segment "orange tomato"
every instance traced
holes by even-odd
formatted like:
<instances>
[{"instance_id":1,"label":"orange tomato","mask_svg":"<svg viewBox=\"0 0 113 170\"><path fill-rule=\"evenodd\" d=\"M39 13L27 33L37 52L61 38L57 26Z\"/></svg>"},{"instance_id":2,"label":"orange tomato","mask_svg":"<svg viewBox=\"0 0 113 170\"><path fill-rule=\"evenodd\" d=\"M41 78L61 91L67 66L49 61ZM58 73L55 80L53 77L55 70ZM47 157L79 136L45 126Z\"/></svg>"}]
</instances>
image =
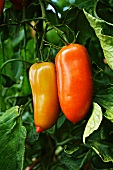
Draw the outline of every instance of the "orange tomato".
<instances>
[{"instance_id":1,"label":"orange tomato","mask_svg":"<svg viewBox=\"0 0 113 170\"><path fill-rule=\"evenodd\" d=\"M29 72L29 78L32 90L33 99L34 111L34 120L37 132L40 132L50 128L55 124L58 118L60 110L58 97L57 88L56 75L55 66L53 63L47 62L43 62L41 63L36 63L31 66Z\"/></svg>"},{"instance_id":2,"label":"orange tomato","mask_svg":"<svg viewBox=\"0 0 113 170\"><path fill-rule=\"evenodd\" d=\"M5 0L0 0L0 15L2 13L4 6Z\"/></svg>"},{"instance_id":3,"label":"orange tomato","mask_svg":"<svg viewBox=\"0 0 113 170\"><path fill-rule=\"evenodd\" d=\"M84 118L88 111L90 107L92 99L93 91L93 81L91 67L90 62L86 48L81 45L77 44L72 44L65 46L60 50L56 56L55 61L57 74L57 78L58 94L61 108L66 117L72 122L75 123L79 121Z\"/></svg>"}]
</instances>

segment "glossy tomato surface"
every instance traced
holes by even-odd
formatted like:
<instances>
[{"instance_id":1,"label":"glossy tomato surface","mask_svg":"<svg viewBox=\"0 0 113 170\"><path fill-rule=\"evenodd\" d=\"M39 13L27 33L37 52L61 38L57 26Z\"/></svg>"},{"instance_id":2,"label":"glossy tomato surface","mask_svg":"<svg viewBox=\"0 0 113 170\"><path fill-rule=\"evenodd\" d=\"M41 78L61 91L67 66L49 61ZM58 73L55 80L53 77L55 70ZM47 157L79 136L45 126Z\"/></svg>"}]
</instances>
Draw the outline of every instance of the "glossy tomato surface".
<instances>
[{"instance_id":1,"label":"glossy tomato surface","mask_svg":"<svg viewBox=\"0 0 113 170\"><path fill-rule=\"evenodd\" d=\"M10 0L10 1L18 10L22 10L22 6L23 0ZM28 0L26 0L26 8L28 4Z\"/></svg>"},{"instance_id":2,"label":"glossy tomato surface","mask_svg":"<svg viewBox=\"0 0 113 170\"><path fill-rule=\"evenodd\" d=\"M5 0L0 0L0 15L2 13L4 6Z\"/></svg>"},{"instance_id":3,"label":"glossy tomato surface","mask_svg":"<svg viewBox=\"0 0 113 170\"><path fill-rule=\"evenodd\" d=\"M34 120L36 127L36 131L39 132L51 128L56 122L58 118L60 110L59 102L58 97L57 87L56 76L55 66L53 63L47 62L43 62L41 63L36 63L32 65L29 71L29 77L32 90L33 99L34 109Z\"/></svg>"},{"instance_id":4,"label":"glossy tomato surface","mask_svg":"<svg viewBox=\"0 0 113 170\"><path fill-rule=\"evenodd\" d=\"M61 108L66 117L72 122L75 123L84 118L88 111L91 104L93 92L93 81L91 67L90 62L86 48L81 45L77 44L72 44L65 46L60 50L56 56L55 61L57 73L57 78L58 94Z\"/></svg>"}]
</instances>

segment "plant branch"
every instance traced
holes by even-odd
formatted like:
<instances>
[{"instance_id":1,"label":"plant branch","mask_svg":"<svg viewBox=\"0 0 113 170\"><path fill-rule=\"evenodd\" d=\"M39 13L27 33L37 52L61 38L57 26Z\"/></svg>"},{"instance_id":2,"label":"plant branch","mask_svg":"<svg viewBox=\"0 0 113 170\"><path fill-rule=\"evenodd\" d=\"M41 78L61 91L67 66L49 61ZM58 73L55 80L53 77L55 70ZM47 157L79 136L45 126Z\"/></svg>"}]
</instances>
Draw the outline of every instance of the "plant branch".
<instances>
[{"instance_id":1,"label":"plant branch","mask_svg":"<svg viewBox=\"0 0 113 170\"><path fill-rule=\"evenodd\" d=\"M15 59L17 58L8 60L4 63L2 65L0 69L2 73L3 68L8 64L8 63L16 61L19 61L27 63L31 65L32 63L29 62L25 60L19 59Z\"/></svg>"},{"instance_id":2,"label":"plant branch","mask_svg":"<svg viewBox=\"0 0 113 170\"><path fill-rule=\"evenodd\" d=\"M23 107L22 112L21 110L21 114L23 114L28 105L32 102L32 99L30 99Z\"/></svg>"},{"instance_id":3,"label":"plant branch","mask_svg":"<svg viewBox=\"0 0 113 170\"><path fill-rule=\"evenodd\" d=\"M57 142L57 146L61 146L64 145L69 142L73 140L75 138L73 137L66 139L65 140L61 142Z\"/></svg>"}]
</instances>

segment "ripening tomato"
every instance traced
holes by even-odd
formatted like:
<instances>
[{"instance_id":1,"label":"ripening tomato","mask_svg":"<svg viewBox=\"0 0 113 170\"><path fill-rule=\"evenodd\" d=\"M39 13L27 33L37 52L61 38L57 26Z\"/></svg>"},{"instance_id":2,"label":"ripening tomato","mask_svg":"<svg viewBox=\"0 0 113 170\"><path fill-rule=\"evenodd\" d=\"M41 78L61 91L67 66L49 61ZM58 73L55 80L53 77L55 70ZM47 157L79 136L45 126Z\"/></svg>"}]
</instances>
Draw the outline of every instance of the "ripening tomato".
<instances>
[{"instance_id":1,"label":"ripening tomato","mask_svg":"<svg viewBox=\"0 0 113 170\"><path fill-rule=\"evenodd\" d=\"M22 10L22 6L23 0L10 0L10 1L18 10ZM28 4L28 0L26 0L26 7Z\"/></svg>"},{"instance_id":2,"label":"ripening tomato","mask_svg":"<svg viewBox=\"0 0 113 170\"><path fill-rule=\"evenodd\" d=\"M0 15L2 13L4 6L5 0L0 0Z\"/></svg>"},{"instance_id":3,"label":"ripening tomato","mask_svg":"<svg viewBox=\"0 0 113 170\"><path fill-rule=\"evenodd\" d=\"M57 74L57 79L58 93L60 105L62 110L65 115L71 122L75 123L79 121L84 118L88 111L92 100L93 90L93 81L91 67L90 62L86 48L81 45L77 44L71 44L66 46L65 46L60 50L56 56L55 61L56 68Z\"/></svg>"},{"instance_id":4,"label":"ripening tomato","mask_svg":"<svg viewBox=\"0 0 113 170\"><path fill-rule=\"evenodd\" d=\"M32 90L33 99L34 109L34 120L36 128L36 132L40 132L50 128L55 124L58 118L60 110L59 102L58 97L57 89L56 74L55 66L53 63L47 62L43 62L41 63L36 63L31 66L29 72L29 78Z\"/></svg>"}]
</instances>

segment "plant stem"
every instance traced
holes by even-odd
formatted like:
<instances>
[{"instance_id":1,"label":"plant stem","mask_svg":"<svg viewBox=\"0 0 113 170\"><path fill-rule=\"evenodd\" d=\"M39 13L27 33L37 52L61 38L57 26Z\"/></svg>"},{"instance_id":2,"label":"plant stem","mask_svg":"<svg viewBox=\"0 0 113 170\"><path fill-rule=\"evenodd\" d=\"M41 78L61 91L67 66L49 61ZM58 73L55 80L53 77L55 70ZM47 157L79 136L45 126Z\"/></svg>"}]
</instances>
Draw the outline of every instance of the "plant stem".
<instances>
[{"instance_id":1,"label":"plant stem","mask_svg":"<svg viewBox=\"0 0 113 170\"><path fill-rule=\"evenodd\" d=\"M43 41L45 38L47 28L47 24L45 27L45 20L47 20L46 15L44 4L45 3L41 1L43 0L39 0L40 6L41 6L42 16L44 18L42 26L43 28L43 32L40 46L39 51L40 51L41 61L45 60L44 59L43 55L44 41Z\"/></svg>"},{"instance_id":2,"label":"plant stem","mask_svg":"<svg viewBox=\"0 0 113 170\"><path fill-rule=\"evenodd\" d=\"M46 10L45 12L44 2L41 0L39 0L39 2L41 7L42 13L42 17L46 20L42 22L44 23L45 21L46 25L46 29L47 27L47 25L52 27L57 33L64 43L64 44L68 45L69 44L67 39L65 33L55 26L51 24L48 20L46 16ZM44 34L45 34L45 33L44 32ZM42 40L43 40L43 39L42 38Z\"/></svg>"},{"instance_id":3,"label":"plant stem","mask_svg":"<svg viewBox=\"0 0 113 170\"><path fill-rule=\"evenodd\" d=\"M24 106L24 107L21 112L21 114L23 114L25 110L32 101L32 99L30 99Z\"/></svg>"},{"instance_id":4,"label":"plant stem","mask_svg":"<svg viewBox=\"0 0 113 170\"><path fill-rule=\"evenodd\" d=\"M94 11L93 9L94 15L97 19L98 18L99 18L96 12L97 4L99 0L97 0L96 2L95 0L94 7Z\"/></svg>"},{"instance_id":5,"label":"plant stem","mask_svg":"<svg viewBox=\"0 0 113 170\"><path fill-rule=\"evenodd\" d=\"M42 17L46 19L44 20L47 20L46 15L44 4L42 1L43 0L39 0L40 5L41 7L42 13Z\"/></svg>"},{"instance_id":6,"label":"plant stem","mask_svg":"<svg viewBox=\"0 0 113 170\"><path fill-rule=\"evenodd\" d=\"M45 38L47 27L47 25L43 31L42 39L40 47L41 60L42 62L44 60L43 55L43 53L44 41L43 41Z\"/></svg>"},{"instance_id":7,"label":"plant stem","mask_svg":"<svg viewBox=\"0 0 113 170\"><path fill-rule=\"evenodd\" d=\"M19 59L15 59L17 58L8 60L4 63L2 65L0 69L1 73L3 69L8 63L16 61L19 61L27 63L31 65L32 63L29 62L25 60Z\"/></svg>"},{"instance_id":8,"label":"plant stem","mask_svg":"<svg viewBox=\"0 0 113 170\"><path fill-rule=\"evenodd\" d=\"M57 146L61 146L64 145L69 142L73 140L75 138L71 137L73 138L69 138L61 142L59 142L58 141Z\"/></svg>"},{"instance_id":9,"label":"plant stem","mask_svg":"<svg viewBox=\"0 0 113 170\"><path fill-rule=\"evenodd\" d=\"M23 0L22 3L23 12L22 15L23 13L22 19L25 20L26 16L26 0Z\"/></svg>"},{"instance_id":10,"label":"plant stem","mask_svg":"<svg viewBox=\"0 0 113 170\"><path fill-rule=\"evenodd\" d=\"M23 44L24 50L24 60L26 60L26 50L27 40L25 39L27 39L26 26L24 23L24 46ZM24 68L26 71L26 63L24 63Z\"/></svg>"},{"instance_id":11,"label":"plant stem","mask_svg":"<svg viewBox=\"0 0 113 170\"><path fill-rule=\"evenodd\" d=\"M24 51L24 60L26 60L26 52L27 38L26 28L26 24L25 21L23 26L24 28L24 45L23 43ZM22 20L25 20L26 18L26 0L23 0L22 5L23 9L23 13ZM26 71L26 63L24 63L24 67Z\"/></svg>"}]
</instances>

